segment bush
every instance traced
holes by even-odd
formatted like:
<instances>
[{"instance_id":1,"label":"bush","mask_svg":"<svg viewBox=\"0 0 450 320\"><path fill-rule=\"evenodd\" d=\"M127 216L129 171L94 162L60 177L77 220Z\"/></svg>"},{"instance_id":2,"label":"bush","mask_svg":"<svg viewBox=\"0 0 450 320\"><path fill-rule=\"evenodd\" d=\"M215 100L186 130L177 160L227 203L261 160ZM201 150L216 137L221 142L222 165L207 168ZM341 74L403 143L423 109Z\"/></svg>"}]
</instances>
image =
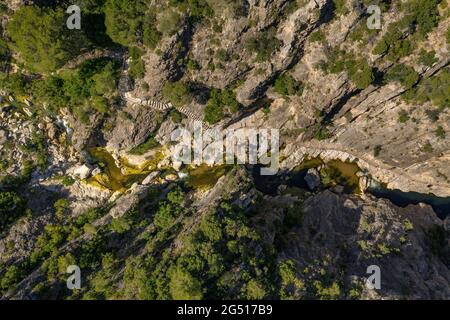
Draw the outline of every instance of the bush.
<instances>
[{"instance_id":1,"label":"bush","mask_svg":"<svg viewBox=\"0 0 450 320\"><path fill-rule=\"evenodd\" d=\"M361 59L357 59L351 54L342 51L336 50L332 50L328 55L328 61L321 61L318 66L325 72L336 74L341 72L346 71L351 82L359 89L364 89L368 87L374 80L374 74L372 69L365 60Z\"/></svg>"},{"instance_id":2,"label":"bush","mask_svg":"<svg viewBox=\"0 0 450 320\"><path fill-rule=\"evenodd\" d=\"M311 42L324 42L326 39L325 34L321 31L320 30L313 32L310 36L310 38L309 38Z\"/></svg>"},{"instance_id":3,"label":"bush","mask_svg":"<svg viewBox=\"0 0 450 320\"><path fill-rule=\"evenodd\" d=\"M172 109L169 114L173 122L177 123L181 123L184 117L182 113L181 113L175 109Z\"/></svg>"},{"instance_id":4,"label":"bush","mask_svg":"<svg viewBox=\"0 0 450 320\"><path fill-rule=\"evenodd\" d=\"M2 277L0 283L0 288L3 292L7 292L9 290L13 289L15 285L19 282L22 277L22 272L17 266L13 265L11 266L10 266Z\"/></svg>"},{"instance_id":5,"label":"bush","mask_svg":"<svg viewBox=\"0 0 450 320\"><path fill-rule=\"evenodd\" d=\"M387 52L389 48L389 44L387 43L385 39L381 39L378 43L374 48L373 50L373 54L378 55L379 55L383 54Z\"/></svg>"},{"instance_id":6,"label":"bush","mask_svg":"<svg viewBox=\"0 0 450 320\"><path fill-rule=\"evenodd\" d=\"M432 110L425 110L425 113L428 118L433 122L435 122L439 120L440 112L440 110L434 109Z\"/></svg>"},{"instance_id":7,"label":"bush","mask_svg":"<svg viewBox=\"0 0 450 320\"><path fill-rule=\"evenodd\" d=\"M138 146L137 146L132 149L131 149L129 153L133 155L143 155L149 151L150 150L159 147L160 145L156 139L155 140L154 136L150 135L146 140L146 141Z\"/></svg>"},{"instance_id":8,"label":"bush","mask_svg":"<svg viewBox=\"0 0 450 320\"><path fill-rule=\"evenodd\" d=\"M260 33L256 36L248 40L246 44L246 49L251 52L257 53L257 61L267 61L273 53L276 50L280 47L281 41L276 38L276 30L273 28L266 31Z\"/></svg>"},{"instance_id":9,"label":"bush","mask_svg":"<svg viewBox=\"0 0 450 320\"><path fill-rule=\"evenodd\" d=\"M279 295L281 299L300 299L302 296L302 292L304 289L304 283L297 277L296 272L295 260L287 260L281 262L278 266L278 274L280 279L279 290Z\"/></svg>"},{"instance_id":10,"label":"bush","mask_svg":"<svg viewBox=\"0 0 450 320\"><path fill-rule=\"evenodd\" d=\"M424 36L431 31L437 26L439 19L438 5L442 0L412 0L406 4L407 13L408 13L407 19L409 18L410 22L415 24L415 29L420 36Z\"/></svg>"},{"instance_id":11,"label":"bush","mask_svg":"<svg viewBox=\"0 0 450 320\"><path fill-rule=\"evenodd\" d=\"M292 76L286 74L282 74L284 75L278 77L275 82L274 87L275 92L282 95L286 97L290 95L295 95L300 96L303 92L304 87L303 86L300 81L295 80Z\"/></svg>"},{"instance_id":12,"label":"bush","mask_svg":"<svg viewBox=\"0 0 450 320\"><path fill-rule=\"evenodd\" d=\"M164 202L160 204L158 209L154 216L154 223L160 232L161 231L168 229L172 227L176 219L183 213L182 204L184 200L184 193L179 189L174 190L169 193L167 197L168 201L164 201Z\"/></svg>"},{"instance_id":13,"label":"bush","mask_svg":"<svg viewBox=\"0 0 450 320\"><path fill-rule=\"evenodd\" d=\"M222 49L218 49L215 55L216 59L218 59L220 61L224 62L229 60L229 57L226 49L220 48Z\"/></svg>"},{"instance_id":14,"label":"bush","mask_svg":"<svg viewBox=\"0 0 450 320\"><path fill-rule=\"evenodd\" d=\"M133 46L140 42L143 39L140 38L143 33L143 23L147 7L144 0L137 0L133 1L123 0L107 0L105 4L105 22L107 33L113 41L124 46Z\"/></svg>"},{"instance_id":15,"label":"bush","mask_svg":"<svg viewBox=\"0 0 450 320\"><path fill-rule=\"evenodd\" d=\"M326 127L322 127L324 128L321 128L315 133L314 138L320 141L323 140L325 140L331 138L331 133Z\"/></svg>"},{"instance_id":16,"label":"bush","mask_svg":"<svg viewBox=\"0 0 450 320\"><path fill-rule=\"evenodd\" d=\"M201 282L195 278L188 272L179 267L177 267L170 276L170 291L171 295L174 300L201 300L203 297Z\"/></svg>"},{"instance_id":17,"label":"bush","mask_svg":"<svg viewBox=\"0 0 450 320\"><path fill-rule=\"evenodd\" d=\"M90 105L100 113L106 113L108 105L108 98L112 98L117 84L118 73L116 64L108 59L96 59L87 61L76 71L70 71L61 76L50 76L46 78L33 81L31 85L31 92L37 103L48 105L51 112L57 113L60 108L68 106L70 110L80 119L92 111L86 107Z\"/></svg>"},{"instance_id":18,"label":"bush","mask_svg":"<svg viewBox=\"0 0 450 320\"><path fill-rule=\"evenodd\" d=\"M194 60L190 59L189 60L187 64L187 69L192 71L195 70L199 70L200 68L200 66L198 62Z\"/></svg>"},{"instance_id":19,"label":"bush","mask_svg":"<svg viewBox=\"0 0 450 320\"><path fill-rule=\"evenodd\" d=\"M427 153L431 153L435 150L434 149L430 142L428 142L423 146L422 151Z\"/></svg>"},{"instance_id":20,"label":"bush","mask_svg":"<svg viewBox=\"0 0 450 320\"><path fill-rule=\"evenodd\" d=\"M364 89L368 87L375 79L373 71L371 67L367 63L362 60L358 60L357 63L350 65L348 69L349 77L350 81L359 89Z\"/></svg>"},{"instance_id":21,"label":"bush","mask_svg":"<svg viewBox=\"0 0 450 320\"><path fill-rule=\"evenodd\" d=\"M7 227L14 222L25 213L25 205L23 200L14 192L0 192L0 233L6 230Z\"/></svg>"},{"instance_id":22,"label":"bush","mask_svg":"<svg viewBox=\"0 0 450 320\"><path fill-rule=\"evenodd\" d=\"M190 104L192 101L192 96L190 92L189 86L184 83L180 81L175 82L166 82L163 87L162 92L163 96L168 100L176 107L181 107Z\"/></svg>"},{"instance_id":23,"label":"bush","mask_svg":"<svg viewBox=\"0 0 450 320\"><path fill-rule=\"evenodd\" d=\"M157 28L159 32L166 36L170 36L176 33L180 29L182 22L182 16L176 10L172 8L168 8L160 14L158 15L157 20Z\"/></svg>"},{"instance_id":24,"label":"bush","mask_svg":"<svg viewBox=\"0 0 450 320\"><path fill-rule=\"evenodd\" d=\"M376 145L374 148L373 152L374 156L374 157L378 157L380 154L382 150L382 146L380 145Z\"/></svg>"},{"instance_id":25,"label":"bush","mask_svg":"<svg viewBox=\"0 0 450 320\"><path fill-rule=\"evenodd\" d=\"M433 121L437 121L437 120L442 109L450 107L450 70L445 69L432 77L421 81L415 88L408 91L403 97L406 101L414 101L418 103L423 104L429 101L440 108L437 110L427 110L425 111L428 117Z\"/></svg>"},{"instance_id":26,"label":"bush","mask_svg":"<svg viewBox=\"0 0 450 320\"><path fill-rule=\"evenodd\" d=\"M15 11L6 27L12 41L12 47L18 52L27 65L32 71L48 73L54 71L63 66L66 62L80 54L81 49L88 47L88 41L82 31L74 30L69 30L66 26L66 17L65 12L61 9L54 10L46 8L40 8L36 6L22 6L19 10Z\"/></svg>"},{"instance_id":27,"label":"bush","mask_svg":"<svg viewBox=\"0 0 450 320\"><path fill-rule=\"evenodd\" d=\"M334 12L337 15L344 15L348 13L348 10L346 6L346 0L333 0Z\"/></svg>"},{"instance_id":28,"label":"bush","mask_svg":"<svg viewBox=\"0 0 450 320\"><path fill-rule=\"evenodd\" d=\"M131 226L127 219L123 218L119 218L117 219L113 219L111 223L110 228L113 232L120 234L121 234L125 233L131 229Z\"/></svg>"},{"instance_id":29,"label":"bush","mask_svg":"<svg viewBox=\"0 0 450 320\"><path fill-rule=\"evenodd\" d=\"M424 36L437 26L439 15L437 7L441 0L412 0L402 5L405 10L404 17L399 21L391 24L386 34L375 47L373 53L376 54L381 54L388 53L388 60L396 61L402 57L408 55L411 51L411 42L406 39L402 39L405 33L405 29L410 34L416 34L419 38Z\"/></svg>"},{"instance_id":30,"label":"bush","mask_svg":"<svg viewBox=\"0 0 450 320\"><path fill-rule=\"evenodd\" d=\"M211 96L209 100L205 109L205 115L204 120L213 125L223 119L226 114L230 114L238 111L239 107L239 103L237 102L235 94L232 90L228 89L224 90L213 89L211 92Z\"/></svg>"},{"instance_id":31,"label":"bush","mask_svg":"<svg viewBox=\"0 0 450 320\"><path fill-rule=\"evenodd\" d=\"M388 70L385 76L385 81L396 81L400 82L405 89L409 89L413 87L417 83L419 79L419 74L411 67L401 64L397 64Z\"/></svg>"},{"instance_id":32,"label":"bush","mask_svg":"<svg viewBox=\"0 0 450 320\"><path fill-rule=\"evenodd\" d=\"M156 25L157 21L156 19L156 15L149 13L145 18L144 24L143 41L144 45L145 45L151 49L155 49L157 46L162 37L162 35L158 30Z\"/></svg>"},{"instance_id":33,"label":"bush","mask_svg":"<svg viewBox=\"0 0 450 320\"><path fill-rule=\"evenodd\" d=\"M27 88L27 84L25 80L25 78L21 73L7 74L0 72L0 87L8 93L17 96L25 94Z\"/></svg>"},{"instance_id":34,"label":"bush","mask_svg":"<svg viewBox=\"0 0 450 320\"><path fill-rule=\"evenodd\" d=\"M436 53L434 50L429 52L428 52L423 49L422 49L421 53L420 51L419 62L422 64L430 67L434 65L438 60L436 57Z\"/></svg>"},{"instance_id":35,"label":"bush","mask_svg":"<svg viewBox=\"0 0 450 320\"><path fill-rule=\"evenodd\" d=\"M62 220L63 219L64 219L68 212L70 207L70 204L68 200L63 198L58 200L54 203L55 213L58 219Z\"/></svg>"},{"instance_id":36,"label":"bush","mask_svg":"<svg viewBox=\"0 0 450 320\"><path fill-rule=\"evenodd\" d=\"M402 123L406 123L410 118L408 112L404 110L400 110L398 113L398 122Z\"/></svg>"},{"instance_id":37,"label":"bush","mask_svg":"<svg viewBox=\"0 0 450 320\"><path fill-rule=\"evenodd\" d=\"M394 43L390 45L389 50L389 52L386 57L390 60L395 62L399 60L401 58L409 55L412 51L412 47L411 43L408 39L404 39L404 40L394 42Z\"/></svg>"},{"instance_id":38,"label":"bush","mask_svg":"<svg viewBox=\"0 0 450 320\"><path fill-rule=\"evenodd\" d=\"M215 16L220 17L224 15L228 15L233 17L236 16L241 16L245 15L245 9L246 1L242 0L206 0L209 6L214 12Z\"/></svg>"},{"instance_id":39,"label":"bush","mask_svg":"<svg viewBox=\"0 0 450 320\"><path fill-rule=\"evenodd\" d=\"M442 126L438 126L438 127L435 132L436 136L437 137L441 139L445 139L446 135L446 133Z\"/></svg>"}]
</instances>

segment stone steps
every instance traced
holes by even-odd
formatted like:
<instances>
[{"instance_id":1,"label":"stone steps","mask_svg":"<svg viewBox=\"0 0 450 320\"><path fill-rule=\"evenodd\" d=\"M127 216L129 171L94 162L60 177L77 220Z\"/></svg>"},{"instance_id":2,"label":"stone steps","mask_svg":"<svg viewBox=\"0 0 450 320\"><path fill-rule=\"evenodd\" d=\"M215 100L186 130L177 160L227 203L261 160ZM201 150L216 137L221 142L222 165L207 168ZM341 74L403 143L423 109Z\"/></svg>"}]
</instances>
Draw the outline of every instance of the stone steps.
<instances>
[{"instance_id":1,"label":"stone steps","mask_svg":"<svg viewBox=\"0 0 450 320\"><path fill-rule=\"evenodd\" d=\"M156 110L161 111L165 111L170 109L174 107L170 102L168 103L163 102L149 99L145 100L132 96L130 92L124 94L125 101L132 105L141 105L148 106ZM189 120L194 121L198 121L202 123L204 129L210 129L211 127L209 124L203 121L203 116L195 112L191 109L185 106L180 107L175 107L175 109L186 116Z\"/></svg>"}]
</instances>

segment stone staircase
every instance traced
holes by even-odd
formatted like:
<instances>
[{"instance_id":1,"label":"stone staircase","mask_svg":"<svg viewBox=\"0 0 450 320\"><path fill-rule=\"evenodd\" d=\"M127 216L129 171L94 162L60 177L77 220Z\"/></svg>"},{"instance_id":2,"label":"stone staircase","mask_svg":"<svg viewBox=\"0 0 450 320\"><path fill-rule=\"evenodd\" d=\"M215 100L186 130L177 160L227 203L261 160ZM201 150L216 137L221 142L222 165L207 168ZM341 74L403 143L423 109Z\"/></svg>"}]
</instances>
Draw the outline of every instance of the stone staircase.
<instances>
[{"instance_id":1,"label":"stone staircase","mask_svg":"<svg viewBox=\"0 0 450 320\"><path fill-rule=\"evenodd\" d=\"M197 113L188 107L184 106L180 107L174 107L169 101L169 103L148 99L141 99L133 96L130 92L126 92L123 96L126 102L131 105L138 105L149 106L149 107L159 111L166 111L172 108L174 108L187 117L191 121L198 121L202 123L203 129L208 129L213 128L209 124L203 121L203 116Z\"/></svg>"}]
</instances>

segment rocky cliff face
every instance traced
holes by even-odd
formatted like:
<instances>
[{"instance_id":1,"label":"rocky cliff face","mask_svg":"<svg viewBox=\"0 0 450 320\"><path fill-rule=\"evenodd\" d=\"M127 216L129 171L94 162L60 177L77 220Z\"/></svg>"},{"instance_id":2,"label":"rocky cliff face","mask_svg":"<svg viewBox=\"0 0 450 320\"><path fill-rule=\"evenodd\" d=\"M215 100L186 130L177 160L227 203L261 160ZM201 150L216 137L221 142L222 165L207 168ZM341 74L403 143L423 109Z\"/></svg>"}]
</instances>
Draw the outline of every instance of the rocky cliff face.
<instances>
[{"instance_id":1,"label":"rocky cliff face","mask_svg":"<svg viewBox=\"0 0 450 320\"><path fill-rule=\"evenodd\" d=\"M109 96L108 112L90 111L82 118L70 104L53 113L50 106L27 94L14 94L0 86L0 291L2 298L37 298L148 299L194 298L393 299L450 299L450 259L449 218L442 221L426 203L402 207L364 192L374 180L392 189L450 198L449 27L449 1L432 1L432 9L414 7L427 1L409 0L402 5L388 1L374 1L383 8L381 30L367 30L367 1L297 0L228 1L221 4L207 0L212 11L200 19L191 8L177 7L179 28L171 34L153 30L159 41L152 48L140 40L127 50L104 49L85 52L51 75L64 74L94 60L108 59L117 63L117 90ZM280 130L280 174L262 182L252 166L181 166L172 164L170 134L179 127L192 128L194 120L202 121L204 129L272 128ZM79 293L65 290L65 266L79 263L86 272L86 285ZM48 78L22 69L20 55L12 53L11 74L25 73L25 83ZM369 289L365 284L369 265L381 268L381 289ZM351 176L328 165L336 160L359 167ZM8 1L9 12L0 12L3 26L13 11L20 10L25 1ZM413 9L437 18L427 32ZM170 8L164 1L147 4L156 11ZM180 293L180 277L195 285ZM139 77L135 75L139 59L144 63ZM93 148L100 148L103 157L93 157ZM94 99L88 99L88 108L94 107ZM319 165L307 167L309 162L320 161ZM22 203L10 194L21 195ZM353 178L351 189L345 180ZM300 178L302 186L291 182Z\"/></svg>"}]
</instances>

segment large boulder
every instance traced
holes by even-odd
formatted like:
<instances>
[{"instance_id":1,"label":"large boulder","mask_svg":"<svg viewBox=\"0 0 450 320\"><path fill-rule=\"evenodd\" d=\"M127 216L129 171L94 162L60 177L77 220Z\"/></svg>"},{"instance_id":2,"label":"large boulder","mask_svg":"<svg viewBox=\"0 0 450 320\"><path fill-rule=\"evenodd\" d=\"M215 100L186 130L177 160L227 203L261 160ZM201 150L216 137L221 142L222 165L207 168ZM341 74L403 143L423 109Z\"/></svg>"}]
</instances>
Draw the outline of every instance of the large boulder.
<instances>
[{"instance_id":1,"label":"large boulder","mask_svg":"<svg viewBox=\"0 0 450 320\"><path fill-rule=\"evenodd\" d=\"M74 176L79 178L80 179L86 179L91 175L93 168L90 166L86 164L84 164L76 168L75 169L73 173Z\"/></svg>"}]
</instances>

